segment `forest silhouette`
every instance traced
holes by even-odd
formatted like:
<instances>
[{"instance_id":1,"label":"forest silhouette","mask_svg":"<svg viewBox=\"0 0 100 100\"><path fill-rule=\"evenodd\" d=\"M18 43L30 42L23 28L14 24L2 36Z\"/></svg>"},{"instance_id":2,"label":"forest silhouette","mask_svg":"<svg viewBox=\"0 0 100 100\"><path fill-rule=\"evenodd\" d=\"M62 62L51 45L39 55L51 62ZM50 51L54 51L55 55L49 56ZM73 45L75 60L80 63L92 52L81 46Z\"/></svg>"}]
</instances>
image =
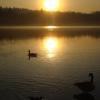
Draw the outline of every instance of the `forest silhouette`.
<instances>
[{"instance_id":1,"label":"forest silhouette","mask_svg":"<svg viewBox=\"0 0 100 100\"><path fill-rule=\"evenodd\" d=\"M100 25L100 12L98 11L89 13L73 12L59 12L61 11L53 12L43 11L42 9L40 10L32 10L17 8L4 8L0 7L0 26L15 25L35 25L39 26L46 25L58 25L56 26L63 25L68 25L72 26L75 25L73 26L77 25L75 26L82 25Z\"/></svg>"}]
</instances>

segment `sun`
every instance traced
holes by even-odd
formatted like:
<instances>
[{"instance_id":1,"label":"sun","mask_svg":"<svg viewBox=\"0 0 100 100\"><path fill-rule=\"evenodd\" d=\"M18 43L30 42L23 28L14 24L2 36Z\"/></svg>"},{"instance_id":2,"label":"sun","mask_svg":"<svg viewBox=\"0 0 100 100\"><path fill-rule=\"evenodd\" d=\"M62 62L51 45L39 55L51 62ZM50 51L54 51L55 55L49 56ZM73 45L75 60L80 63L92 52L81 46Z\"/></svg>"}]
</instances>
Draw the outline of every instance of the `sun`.
<instances>
[{"instance_id":1,"label":"sun","mask_svg":"<svg viewBox=\"0 0 100 100\"><path fill-rule=\"evenodd\" d=\"M44 0L44 10L49 11L57 11L58 9L59 4L58 0Z\"/></svg>"}]
</instances>

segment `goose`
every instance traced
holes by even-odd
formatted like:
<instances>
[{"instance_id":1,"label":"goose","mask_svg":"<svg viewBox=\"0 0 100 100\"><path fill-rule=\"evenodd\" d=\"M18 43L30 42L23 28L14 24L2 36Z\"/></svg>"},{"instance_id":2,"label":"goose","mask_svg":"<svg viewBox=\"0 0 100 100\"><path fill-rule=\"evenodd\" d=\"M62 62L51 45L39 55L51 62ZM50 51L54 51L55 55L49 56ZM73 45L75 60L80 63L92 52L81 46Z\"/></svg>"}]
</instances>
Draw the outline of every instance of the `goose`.
<instances>
[{"instance_id":1,"label":"goose","mask_svg":"<svg viewBox=\"0 0 100 100\"><path fill-rule=\"evenodd\" d=\"M89 73L89 77L91 78L90 81L82 82L75 83L74 85L80 89L81 90L85 92L90 92L94 90L95 89L94 82L94 78L93 73Z\"/></svg>"},{"instance_id":2,"label":"goose","mask_svg":"<svg viewBox=\"0 0 100 100\"><path fill-rule=\"evenodd\" d=\"M31 57L37 57L37 53L31 53L29 49L29 51L28 56Z\"/></svg>"},{"instance_id":3,"label":"goose","mask_svg":"<svg viewBox=\"0 0 100 100\"><path fill-rule=\"evenodd\" d=\"M43 100L43 97L29 97L30 100Z\"/></svg>"}]
</instances>

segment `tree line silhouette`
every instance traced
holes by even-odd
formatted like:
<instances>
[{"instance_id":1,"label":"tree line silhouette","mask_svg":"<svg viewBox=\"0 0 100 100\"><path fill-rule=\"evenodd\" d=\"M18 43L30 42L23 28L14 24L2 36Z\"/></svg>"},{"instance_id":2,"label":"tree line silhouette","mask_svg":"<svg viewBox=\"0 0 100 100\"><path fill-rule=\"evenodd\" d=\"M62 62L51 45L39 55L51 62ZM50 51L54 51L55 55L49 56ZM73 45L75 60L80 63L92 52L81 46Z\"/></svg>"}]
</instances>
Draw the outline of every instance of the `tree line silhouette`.
<instances>
[{"instance_id":1,"label":"tree line silhouette","mask_svg":"<svg viewBox=\"0 0 100 100\"><path fill-rule=\"evenodd\" d=\"M98 11L90 13L73 12L59 12L61 11L53 12L49 12L41 10L32 10L17 8L4 8L0 7L0 25L100 25L100 11Z\"/></svg>"}]
</instances>

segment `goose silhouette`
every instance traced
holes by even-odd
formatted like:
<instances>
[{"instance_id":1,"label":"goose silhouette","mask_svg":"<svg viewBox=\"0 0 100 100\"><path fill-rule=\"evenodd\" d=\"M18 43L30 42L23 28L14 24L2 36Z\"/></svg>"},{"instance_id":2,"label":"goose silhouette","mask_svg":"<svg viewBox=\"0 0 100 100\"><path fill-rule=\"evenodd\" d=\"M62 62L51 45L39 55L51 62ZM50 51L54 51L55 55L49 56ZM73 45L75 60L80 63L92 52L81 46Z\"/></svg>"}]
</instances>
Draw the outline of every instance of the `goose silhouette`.
<instances>
[{"instance_id":1,"label":"goose silhouette","mask_svg":"<svg viewBox=\"0 0 100 100\"><path fill-rule=\"evenodd\" d=\"M95 89L94 82L94 78L93 73L89 73L90 81L80 82L73 84L81 90L85 92L90 92L94 90Z\"/></svg>"},{"instance_id":2,"label":"goose silhouette","mask_svg":"<svg viewBox=\"0 0 100 100\"><path fill-rule=\"evenodd\" d=\"M28 56L31 57L37 57L37 53L31 53L29 49L29 51Z\"/></svg>"},{"instance_id":3,"label":"goose silhouette","mask_svg":"<svg viewBox=\"0 0 100 100\"><path fill-rule=\"evenodd\" d=\"M30 100L43 100L43 97L29 97Z\"/></svg>"}]
</instances>

